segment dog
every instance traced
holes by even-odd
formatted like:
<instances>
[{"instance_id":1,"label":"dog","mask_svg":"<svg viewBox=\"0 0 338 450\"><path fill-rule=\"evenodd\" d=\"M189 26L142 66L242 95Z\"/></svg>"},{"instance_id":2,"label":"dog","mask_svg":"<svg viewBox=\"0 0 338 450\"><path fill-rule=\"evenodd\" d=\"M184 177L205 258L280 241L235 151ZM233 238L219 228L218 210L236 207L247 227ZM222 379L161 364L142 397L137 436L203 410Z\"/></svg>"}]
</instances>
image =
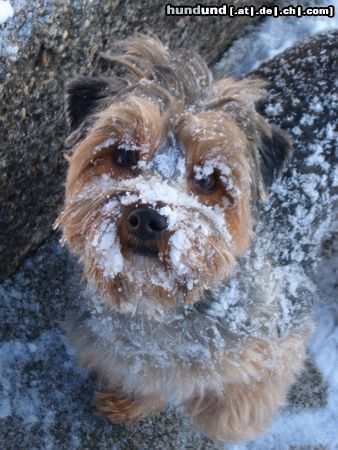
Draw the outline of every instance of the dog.
<instances>
[{"instance_id":1,"label":"dog","mask_svg":"<svg viewBox=\"0 0 338 450\"><path fill-rule=\"evenodd\" d=\"M174 54L154 36L138 34L120 43L121 53L105 58L124 67L126 76L98 77L79 77L66 86L66 111L71 132L65 144L73 149L67 178L65 204L55 225L63 230L63 241L81 262L86 282L85 291L67 322L67 331L82 363L99 375L101 388L96 397L99 412L115 423L134 422L162 409L167 405L177 405L187 413L198 428L213 440L226 443L237 443L252 439L264 432L279 406L283 404L289 387L302 368L307 343L312 331L312 321L306 318L281 330L278 318L280 310L278 287L269 284L271 269L267 260L257 266L254 228L260 206L269 200L269 190L292 155L292 143L286 132L271 124L259 113L257 105L265 95L263 80L229 78L216 80L201 57L189 51Z\"/></svg>"}]
</instances>

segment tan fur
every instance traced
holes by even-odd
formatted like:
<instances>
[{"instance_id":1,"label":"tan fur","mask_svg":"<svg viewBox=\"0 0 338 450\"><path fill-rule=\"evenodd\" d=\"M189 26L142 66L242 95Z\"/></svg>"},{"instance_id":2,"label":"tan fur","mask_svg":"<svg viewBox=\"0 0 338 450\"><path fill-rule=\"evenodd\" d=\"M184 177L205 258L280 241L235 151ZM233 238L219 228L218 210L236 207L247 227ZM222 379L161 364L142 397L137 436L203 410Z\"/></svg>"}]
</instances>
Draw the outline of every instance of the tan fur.
<instances>
[{"instance_id":1,"label":"tan fur","mask_svg":"<svg viewBox=\"0 0 338 450\"><path fill-rule=\"evenodd\" d=\"M178 363L172 367L172 374L161 374L161 369L150 368L144 376L148 381L150 394L143 396L137 393L123 393L117 388L108 388L97 394L96 399L100 413L107 416L113 423L134 422L163 408L169 391L173 400L184 405L185 409L191 416L194 423L206 434L214 440L226 443L236 443L253 439L265 432L277 409L284 405L288 388L302 368L306 350L305 346L312 332L311 326L304 326L298 335L292 335L278 342L252 340L247 342L247 347L238 354L225 356L217 365L217 372L210 371L206 367L202 373L198 365L187 368ZM97 367L97 357L93 352L91 356L87 353L88 360L82 362L89 366ZM208 387L201 389L201 378L210 379ZM167 386L167 380L172 380L172 385ZM140 380L140 392L142 385L145 380ZM116 362L116 373L118 373L118 362ZM118 382L118 376L111 378Z\"/></svg>"},{"instance_id":2,"label":"tan fur","mask_svg":"<svg viewBox=\"0 0 338 450\"><path fill-rule=\"evenodd\" d=\"M257 361L256 374L252 373L252 380L241 381L240 376L232 382L227 383L224 387L224 392L222 396L217 396L212 392L207 392L202 396L191 399L186 403L187 410L192 416L194 423L206 434L213 439L221 442L232 443L237 443L253 439L266 432L269 424L278 408L284 405L288 388L302 368L305 355L305 346L310 330L304 330L304 336L290 336L277 344L269 343L258 343L264 350L265 361ZM252 365L252 356L250 352L241 358L241 370L247 374L248 365ZM267 361L272 361L276 356L279 360L275 366L278 370L267 365ZM227 363L224 367L226 372Z\"/></svg>"},{"instance_id":3,"label":"tan fur","mask_svg":"<svg viewBox=\"0 0 338 450\"><path fill-rule=\"evenodd\" d=\"M260 80L240 80L226 79L215 81L204 61L194 53L174 54L155 37L137 35L121 44L125 52L120 55L102 55L109 60L121 64L128 70L124 79L112 79L109 95L97 105L96 109L68 139L73 148L67 180L65 205L56 225L62 228L64 241L83 264L85 276L95 287L103 304L109 309L104 318L110 319L111 312L125 315L127 321L134 313L136 322L159 316L163 319L167 313L184 304L193 304L202 300L206 291L216 288L230 277L238 259L249 247L254 223L253 206L259 200L267 201L267 193L260 167L259 147L263 134L270 138L272 133L269 123L255 111L255 102L264 96L264 82ZM109 348L85 326L76 324L70 332L83 364L99 373L107 386L96 398L100 413L107 416L113 423L138 420L160 409L170 400L184 406L198 427L213 439L229 443L251 439L263 432L279 406L283 404L288 387L302 367L310 325L287 337L267 336L263 339L244 339L239 346L230 340L227 352L221 355L211 342L207 349L213 356L212 364L204 367L197 359L188 365L176 355L172 356L170 369L149 364L135 386L130 387L126 380L136 360L132 355L115 355L112 360ZM132 143L140 163L147 164L172 133L175 137L185 156L185 177L183 181L169 180L178 195L188 195L199 201L198 206L185 206L186 222L180 225L187 232L190 223L198 218L209 233L203 237L203 253L199 234L190 239L191 249L181 256L181 263L190 270L196 283L189 287L188 278L172 265L170 240L176 230L168 230L144 245L157 256L150 259L137 255L131 249L139 242L125 227L129 212L140 206L140 200L126 204L122 200L130 196L139 197L142 183L158 183L158 175L142 169L142 164L128 169L114 164L112 156L119 146ZM115 225L121 253L125 263L122 271L111 277L104 273L96 241L101 225L111 223ZM229 180L220 179L212 192L202 191L196 183L196 167L203 167L214 159L229 169ZM226 236L219 230L216 219L205 212L205 205L223 215L227 230ZM150 282L154 275L163 277L168 286ZM109 176L110 184L95 186L104 174ZM128 276L135 274L145 279L141 286ZM152 207L160 209L167 205L159 198ZM106 211L105 206L114 199L118 207ZM136 186L127 183L135 179L139 180ZM148 339L153 339L152 328Z\"/></svg>"},{"instance_id":4,"label":"tan fur","mask_svg":"<svg viewBox=\"0 0 338 450\"><path fill-rule=\"evenodd\" d=\"M99 413L104 416L105 416L113 423L118 424L138 421L164 408L164 401L160 397L150 396L144 397L128 395L123 395L120 391L108 390L102 390L96 394L96 401Z\"/></svg>"}]
</instances>

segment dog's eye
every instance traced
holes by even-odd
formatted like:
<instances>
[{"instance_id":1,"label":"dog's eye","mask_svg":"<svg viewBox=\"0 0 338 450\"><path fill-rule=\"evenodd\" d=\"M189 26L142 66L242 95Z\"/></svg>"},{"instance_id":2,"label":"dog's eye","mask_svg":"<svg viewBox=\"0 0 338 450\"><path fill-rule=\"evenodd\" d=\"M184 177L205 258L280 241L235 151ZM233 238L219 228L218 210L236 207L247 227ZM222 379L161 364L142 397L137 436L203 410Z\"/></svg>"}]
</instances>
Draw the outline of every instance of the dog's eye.
<instances>
[{"instance_id":1,"label":"dog's eye","mask_svg":"<svg viewBox=\"0 0 338 450\"><path fill-rule=\"evenodd\" d=\"M112 154L113 162L120 167L131 168L137 166L137 165L139 158L139 151L123 148L125 147L119 147L114 150Z\"/></svg>"},{"instance_id":2,"label":"dog's eye","mask_svg":"<svg viewBox=\"0 0 338 450\"><path fill-rule=\"evenodd\" d=\"M206 194L215 192L218 186L219 182L219 177L218 173L215 171L209 175L196 178L195 176L194 182L197 189Z\"/></svg>"}]
</instances>

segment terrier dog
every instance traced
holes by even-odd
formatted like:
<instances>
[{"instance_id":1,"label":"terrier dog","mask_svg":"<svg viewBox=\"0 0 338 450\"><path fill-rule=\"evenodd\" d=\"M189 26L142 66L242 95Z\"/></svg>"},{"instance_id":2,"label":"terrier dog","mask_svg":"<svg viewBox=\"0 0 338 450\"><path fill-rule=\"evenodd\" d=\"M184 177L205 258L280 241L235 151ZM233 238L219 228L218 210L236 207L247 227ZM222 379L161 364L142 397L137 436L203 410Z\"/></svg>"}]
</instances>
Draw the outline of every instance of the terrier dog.
<instances>
[{"instance_id":1,"label":"terrier dog","mask_svg":"<svg viewBox=\"0 0 338 450\"><path fill-rule=\"evenodd\" d=\"M249 269L256 256L244 262L252 239L257 206L268 199L268 190L291 155L292 145L287 134L267 121L256 110L257 103L265 94L263 81L250 79L236 80L230 78L214 81L212 74L200 56L190 52L174 54L154 36L137 35L121 43L124 53L108 57L126 68L126 77L96 78L81 77L69 83L66 89L67 115L71 130L67 145L73 148L67 180L65 206L57 222L63 231L63 241L81 261L87 283L86 290L67 325L68 332L83 364L99 374L103 389L96 396L99 411L115 423L135 421L163 408L167 404L180 405L198 427L211 438L223 442L239 442L254 438L265 430L274 413L283 402L288 388L301 368L311 328L310 321L300 321L282 332L278 323L278 294L265 281L269 271L268 263Z\"/></svg>"}]
</instances>

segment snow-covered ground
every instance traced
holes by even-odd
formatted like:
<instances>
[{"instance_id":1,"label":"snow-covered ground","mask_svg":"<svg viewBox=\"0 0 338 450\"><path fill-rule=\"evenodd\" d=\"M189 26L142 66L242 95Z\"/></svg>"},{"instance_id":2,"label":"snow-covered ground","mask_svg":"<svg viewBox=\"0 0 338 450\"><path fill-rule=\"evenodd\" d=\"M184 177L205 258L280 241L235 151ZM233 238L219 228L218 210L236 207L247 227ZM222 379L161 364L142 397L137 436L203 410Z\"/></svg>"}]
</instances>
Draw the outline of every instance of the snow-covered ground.
<instances>
[{"instance_id":1,"label":"snow-covered ground","mask_svg":"<svg viewBox=\"0 0 338 450\"><path fill-rule=\"evenodd\" d=\"M79 423L86 417L88 421L88 433L95 433L96 426L101 431L99 419L91 418L90 399L92 387L84 371L76 366L73 355L66 349L56 325L56 319L61 320L66 301L64 296L67 292L59 287L67 281L61 277L72 276L71 269L64 270L62 266L67 264L66 253L53 242L48 252L43 250L29 259L15 277L5 281L0 287L1 330L3 342L0 346L0 419L4 420L15 415L16 432L20 435L20 427L31 432L32 438L22 448L40 448L81 448L77 440L83 431ZM328 247L323 247L323 259L315 276L321 301L317 305L317 330L310 347L311 354L328 386L328 398L326 406L320 409L301 411L282 410L267 435L253 443L227 447L233 450L276 450L325 448L331 450L338 450L338 243L338 238L332 234ZM251 31L231 47L217 67L217 73L242 75L258 66L261 62L271 58L296 42L313 33L338 26L336 18L307 18L269 19L252 27ZM126 449L124 444L108 447L100 444L102 436L109 441L109 424L101 435L96 437L97 448ZM11 20L12 11L8 7L9 2L0 1L0 21ZM65 422L61 432L69 436L68 441L59 441L58 432L61 422ZM40 436L33 437L35 429L39 430ZM15 3L22 5L22 1L11 1L15 9ZM10 437L1 434L2 442ZM53 272L57 274L53 280L49 278ZM338 4L336 0L331 2L337 9ZM85 413L78 411L77 407L84 409ZM191 448L187 447L171 447L176 449ZM85 399L79 402L80 395ZM54 251L52 258L49 251Z\"/></svg>"}]
</instances>

